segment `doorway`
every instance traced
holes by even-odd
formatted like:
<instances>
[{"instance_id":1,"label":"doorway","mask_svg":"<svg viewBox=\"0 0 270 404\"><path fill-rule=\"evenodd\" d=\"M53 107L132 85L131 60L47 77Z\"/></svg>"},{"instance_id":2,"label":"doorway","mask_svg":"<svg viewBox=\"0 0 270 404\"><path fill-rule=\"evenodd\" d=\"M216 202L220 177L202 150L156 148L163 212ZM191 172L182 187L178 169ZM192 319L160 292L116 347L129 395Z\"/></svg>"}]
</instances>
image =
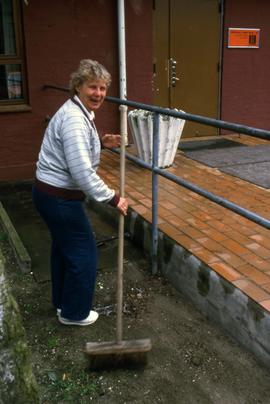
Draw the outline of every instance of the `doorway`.
<instances>
[{"instance_id":1,"label":"doorway","mask_svg":"<svg viewBox=\"0 0 270 404\"><path fill-rule=\"evenodd\" d=\"M222 2L218 0L155 0L154 5L154 103L159 106L179 109L194 114L218 119L220 106L220 67L222 36ZM189 138L203 136L216 136L219 129L191 122L186 122L183 137Z\"/></svg>"}]
</instances>

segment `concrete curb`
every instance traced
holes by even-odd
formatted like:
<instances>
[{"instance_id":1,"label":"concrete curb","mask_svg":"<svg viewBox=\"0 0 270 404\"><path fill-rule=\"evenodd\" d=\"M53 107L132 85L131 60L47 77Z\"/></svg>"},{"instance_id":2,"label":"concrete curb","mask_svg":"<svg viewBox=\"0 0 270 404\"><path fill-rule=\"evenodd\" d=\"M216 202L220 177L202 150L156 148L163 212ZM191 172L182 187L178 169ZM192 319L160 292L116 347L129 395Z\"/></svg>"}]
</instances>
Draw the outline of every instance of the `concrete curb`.
<instances>
[{"instance_id":1,"label":"concrete curb","mask_svg":"<svg viewBox=\"0 0 270 404\"><path fill-rule=\"evenodd\" d=\"M224 330L257 358L263 364L270 369L270 313L239 289L218 274L183 247L163 233L159 231L159 273L163 276L180 292L190 301L208 318L220 325ZM146 255L150 255L151 247L151 224L145 220L133 210L129 208L129 214L126 220L126 231L130 233L132 241L145 251ZM101 204L91 202L91 207L109 220L116 222L118 216L114 210Z\"/></svg>"},{"instance_id":2,"label":"concrete curb","mask_svg":"<svg viewBox=\"0 0 270 404\"><path fill-rule=\"evenodd\" d=\"M22 272L27 273L31 271L31 259L21 240L12 223L10 219L1 202L0 203L0 222L8 236L9 241L14 253L19 266Z\"/></svg>"}]
</instances>

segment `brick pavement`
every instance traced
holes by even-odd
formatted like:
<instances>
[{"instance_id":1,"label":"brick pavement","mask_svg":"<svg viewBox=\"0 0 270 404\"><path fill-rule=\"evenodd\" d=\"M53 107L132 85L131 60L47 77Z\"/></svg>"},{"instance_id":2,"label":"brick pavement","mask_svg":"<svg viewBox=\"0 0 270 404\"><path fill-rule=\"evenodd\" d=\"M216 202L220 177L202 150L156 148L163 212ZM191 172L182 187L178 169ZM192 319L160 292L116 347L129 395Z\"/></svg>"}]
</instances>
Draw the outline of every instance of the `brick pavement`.
<instances>
[{"instance_id":1,"label":"brick pavement","mask_svg":"<svg viewBox=\"0 0 270 404\"><path fill-rule=\"evenodd\" d=\"M159 201L158 205L159 215L159 229L188 250L217 273L242 291L270 312L270 231L174 183L159 176ZM203 188L227 199L270 220L269 190L262 188L199 163L186 157L180 150L177 155L173 167L169 171ZM126 195L129 199L130 207L145 219L151 223L151 173L127 160L126 169ZM108 151L103 152L99 174L114 188L119 188L119 157ZM257 139L244 135L226 135L227 138L249 145L264 144L267 140ZM127 153L134 152L132 148L128 148Z\"/></svg>"}]
</instances>

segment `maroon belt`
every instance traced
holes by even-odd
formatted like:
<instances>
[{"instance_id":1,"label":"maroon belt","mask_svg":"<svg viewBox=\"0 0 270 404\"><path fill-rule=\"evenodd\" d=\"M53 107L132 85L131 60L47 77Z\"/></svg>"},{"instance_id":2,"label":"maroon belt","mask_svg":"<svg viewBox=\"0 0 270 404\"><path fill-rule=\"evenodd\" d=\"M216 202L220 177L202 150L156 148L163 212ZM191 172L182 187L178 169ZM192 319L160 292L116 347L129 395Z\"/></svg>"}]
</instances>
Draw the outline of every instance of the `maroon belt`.
<instances>
[{"instance_id":1,"label":"maroon belt","mask_svg":"<svg viewBox=\"0 0 270 404\"><path fill-rule=\"evenodd\" d=\"M43 182L37 179L35 179L35 186L37 190L48 194L49 195L57 197L64 199L75 200L79 200L83 201L85 199L85 195L82 191L78 190L73 190L62 188L56 187Z\"/></svg>"}]
</instances>

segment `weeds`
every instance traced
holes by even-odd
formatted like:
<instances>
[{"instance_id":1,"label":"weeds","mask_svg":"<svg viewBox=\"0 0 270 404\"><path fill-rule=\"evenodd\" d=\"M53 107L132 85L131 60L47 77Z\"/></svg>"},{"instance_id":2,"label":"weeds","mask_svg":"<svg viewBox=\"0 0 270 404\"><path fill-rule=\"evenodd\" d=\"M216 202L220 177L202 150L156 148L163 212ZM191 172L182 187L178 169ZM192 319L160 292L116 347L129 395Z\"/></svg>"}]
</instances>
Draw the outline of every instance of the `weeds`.
<instances>
[{"instance_id":1,"label":"weeds","mask_svg":"<svg viewBox=\"0 0 270 404\"><path fill-rule=\"evenodd\" d=\"M57 347L59 343L59 337L55 336L52 336L48 338L47 344L48 348L52 349Z\"/></svg>"},{"instance_id":2,"label":"weeds","mask_svg":"<svg viewBox=\"0 0 270 404\"><path fill-rule=\"evenodd\" d=\"M43 399L42 403L57 403L61 402L70 403L80 402L81 403L88 402L97 396L99 392L99 388L97 380L91 375L83 371L79 372L75 369L71 369L68 373L62 372L58 374L52 370L47 370L45 373L47 380L47 386L49 383L49 387L46 390L43 395Z\"/></svg>"}]
</instances>

